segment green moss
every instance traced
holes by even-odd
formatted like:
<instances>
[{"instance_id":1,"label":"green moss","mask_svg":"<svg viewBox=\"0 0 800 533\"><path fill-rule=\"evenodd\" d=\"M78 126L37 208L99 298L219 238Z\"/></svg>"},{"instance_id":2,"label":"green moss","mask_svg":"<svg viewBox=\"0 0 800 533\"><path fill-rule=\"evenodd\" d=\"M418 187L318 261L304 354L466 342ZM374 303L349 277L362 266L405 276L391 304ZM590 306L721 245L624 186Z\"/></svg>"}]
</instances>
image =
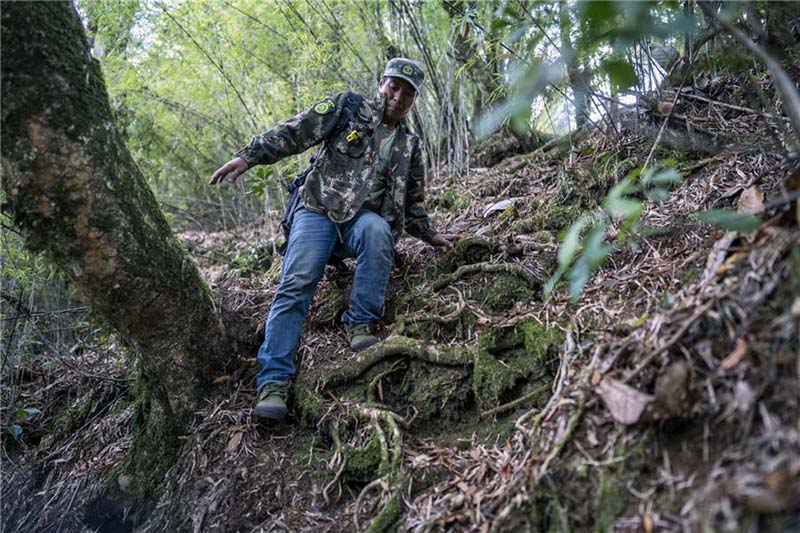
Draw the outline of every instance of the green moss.
<instances>
[{"instance_id":1,"label":"green moss","mask_svg":"<svg viewBox=\"0 0 800 533\"><path fill-rule=\"evenodd\" d=\"M377 436L374 432L361 448L345 448L346 462L345 473L348 478L360 481L369 481L375 478L376 471L380 475L386 473L380 471L389 465L382 465L381 452L381 446Z\"/></svg>"},{"instance_id":2,"label":"green moss","mask_svg":"<svg viewBox=\"0 0 800 533\"><path fill-rule=\"evenodd\" d=\"M297 418L303 423L311 425L321 416L322 416L327 408L327 406L323 400L314 390L315 389L303 380L299 380L293 388L294 398L294 408Z\"/></svg>"},{"instance_id":3,"label":"green moss","mask_svg":"<svg viewBox=\"0 0 800 533\"><path fill-rule=\"evenodd\" d=\"M134 492L145 499L157 493L166 472L174 464L178 450L178 441L173 429L168 425L163 417L158 417L145 428L136 431L124 464L123 469L132 479Z\"/></svg>"},{"instance_id":4,"label":"green moss","mask_svg":"<svg viewBox=\"0 0 800 533\"><path fill-rule=\"evenodd\" d=\"M617 517L621 515L625 508L625 500L618 486L618 481L604 472L601 476L600 484L598 490L595 505L597 512L594 530L598 532L603 532L610 531Z\"/></svg>"},{"instance_id":5,"label":"green moss","mask_svg":"<svg viewBox=\"0 0 800 533\"><path fill-rule=\"evenodd\" d=\"M476 357L473 375L473 388L479 409L484 410L497 406L505 392L513 387L517 377L513 371L504 365L493 356L484 351L480 351Z\"/></svg>"},{"instance_id":6,"label":"green moss","mask_svg":"<svg viewBox=\"0 0 800 533\"><path fill-rule=\"evenodd\" d=\"M525 281L516 275L501 274L494 277L491 285L487 285L487 289L485 299L485 303L489 310L493 312L498 313L512 309L517 302L526 302L532 299L534 294Z\"/></svg>"},{"instance_id":7,"label":"green moss","mask_svg":"<svg viewBox=\"0 0 800 533\"><path fill-rule=\"evenodd\" d=\"M401 491L397 490L390 496L388 501L384 504L379 513L373 519L367 529L367 533L384 533L393 530L397 524L401 516L404 506L403 499Z\"/></svg>"},{"instance_id":8,"label":"green moss","mask_svg":"<svg viewBox=\"0 0 800 533\"><path fill-rule=\"evenodd\" d=\"M521 386L524 391L517 391L521 394L535 389L552 378L551 366L549 362L549 351L559 344L562 338L561 330L546 327L529 318L511 327L490 328L480 335L473 373L473 390L480 409L484 410L492 408L510 399L509 395Z\"/></svg>"},{"instance_id":9,"label":"green moss","mask_svg":"<svg viewBox=\"0 0 800 533\"><path fill-rule=\"evenodd\" d=\"M698 280L698 274L697 269L693 267L689 267L689 268L681 272L680 276L680 280L682 284L687 285L696 283Z\"/></svg>"},{"instance_id":10,"label":"green moss","mask_svg":"<svg viewBox=\"0 0 800 533\"><path fill-rule=\"evenodd\" d=\"M444 209L456 211L461 211L465 209L469 206L471 199L468 193L459 194L457 188L453 186L447 186L442 189L438 197L438 205Z\"/></svg>"},{"instance_id":11,"label":"green moss","mask_svg":"<svg viewBox=\"0 0 800 533\"><path fill-rule=\"evenodd\" d=\"M582 210L580 206L574 205L563 205L553 200L549 200L542 203L535 209L535 213L531 217L517 221L513 224L512 228L514 232L528 234L535 233L545 230L552 232L557 232L567 227L582 214Z\"/></svg>"},{"instance_id":12,"label":"green moss","mask_svg":"<svg viewBox=\"0 0 800 533\"><path fill-rule=\"evenodd\" d=\"M321 285L315 298L316 306L310 318L313 325L320 326L335 326L338 316L349 307L349 297L334 283L326 282Z\"/></svg>"}]
</instances>

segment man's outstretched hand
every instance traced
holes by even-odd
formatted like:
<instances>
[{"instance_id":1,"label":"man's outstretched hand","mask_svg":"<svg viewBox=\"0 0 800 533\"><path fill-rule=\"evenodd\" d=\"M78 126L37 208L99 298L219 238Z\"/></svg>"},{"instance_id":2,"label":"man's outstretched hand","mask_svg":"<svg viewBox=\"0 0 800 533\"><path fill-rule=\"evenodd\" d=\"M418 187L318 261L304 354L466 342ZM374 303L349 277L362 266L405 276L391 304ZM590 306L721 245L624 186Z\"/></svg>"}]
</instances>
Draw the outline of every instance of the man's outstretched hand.
<instances>
[{"instance_id":1,"label":"man's outstretched hand","mask_svg":"<svg viewBox=\"0 0 800 533\"><path fill-rule=\"evenodd\" d=\"M242 157L236 157L235 158L227 162L213 173L210 179L209 184L213 185L220 182L227 177L227 180L232 183L242 174L248 170L249 166Z\"/></svg>"},{"instance_id":2,"label":"man's outstretched hand","mask_svg":"<svg viewBox=\"0 0 800 533\"><path fill-rule=\"evenodd\" d=\"M459 235L451 234L446 234L436 233L431 239L431 244L435 246L449 249L453 247L453 243L461 237Z\"/></svg>"}]
</instances>

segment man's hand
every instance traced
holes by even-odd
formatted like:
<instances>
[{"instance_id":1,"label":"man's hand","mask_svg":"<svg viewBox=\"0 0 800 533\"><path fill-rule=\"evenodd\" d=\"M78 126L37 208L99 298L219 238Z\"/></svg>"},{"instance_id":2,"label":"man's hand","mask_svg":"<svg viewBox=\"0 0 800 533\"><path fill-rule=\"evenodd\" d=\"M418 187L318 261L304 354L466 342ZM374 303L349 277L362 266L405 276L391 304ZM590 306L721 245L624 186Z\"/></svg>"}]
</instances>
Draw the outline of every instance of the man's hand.
<instances>
[{"instance_id":1,"label":"man's hand","mask_svg":"<svg viewBox=\"0 0 800 533\"><path fill-rule=\"evenodd\" d=\"M227 177L227 180L232 183L242 174L248 170L249 166L243 158L239 157L235 157L213 173L210 179L209 184L213 185L220 182Z\"/></svg>"},{"instance_id":2,"label":"man's hand","mask_svg":"<svg viewBox=\"0 0 800 533\"><path fill-rule=\"evenodd\" d=\"M448 249L453 247L453 243L461 237L459 235L451 234L446 234L436 233L431 239L431 244L438 247L442 247Z\"/></svg>"}]
</instances>

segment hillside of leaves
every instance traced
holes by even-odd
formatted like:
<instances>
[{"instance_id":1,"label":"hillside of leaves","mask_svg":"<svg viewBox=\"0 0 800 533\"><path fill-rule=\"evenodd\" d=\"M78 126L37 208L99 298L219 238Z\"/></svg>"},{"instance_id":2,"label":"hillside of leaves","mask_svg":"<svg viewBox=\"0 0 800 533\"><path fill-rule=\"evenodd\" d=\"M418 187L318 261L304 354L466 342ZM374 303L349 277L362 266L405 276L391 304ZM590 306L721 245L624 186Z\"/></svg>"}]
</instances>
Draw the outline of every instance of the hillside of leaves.
<instances>
[{"instance_id":1,"label":"hillside of leaves","mask_svg":"<svg viewBox=\"0 0 800 533\"><path fill-rule=\"evenodd\" d=\"M759 72L710 78L706 90L664 91L661 106L633 105L606 128L586 128L570 143L507 157L495 165L441 178L429 186L428 203L437 227L463 235L456 249L442 253L410 238L397 244L404 261L392 273L378 345L353 355L337 318L346 305L353 268L327 270L311 309L297 355L300 369L287 421L277 426L259 424L252 415L255 356L279 273L274 220L263 219L233 232L186 231L179 235L216 294L221 317L236 343L237 364L216 378L214 392L198 411L166 479L150 479L153 498L144 504L132 495L130 475L147 479L148 472L122 473L137 410L125 356L101 329L83 328L68 357L29 357L20 365L15 383L20 405L39 406L21 416L21 437L4 445L2 510L7 531L330 531L457 530L780 531L800 527L800 230L800 169L780 145L781 109L752 109L749 93L756 78L764 95L775 94L769 74ZM565 231L587 214L604 221L607 260L595 263L578 298L569 296L578 262L547 292L543 288L564 263ZM671 176L662 196L637 188L620 197L620 182L643 183L642 165L650 159ZM756 216L757 225L737 227L727 220L702 221L696 214L714 208ZM635 218L607 216L617 198L642 207ZM594 254L587 236L573 253Z\"/></svg>"}]
</instances>

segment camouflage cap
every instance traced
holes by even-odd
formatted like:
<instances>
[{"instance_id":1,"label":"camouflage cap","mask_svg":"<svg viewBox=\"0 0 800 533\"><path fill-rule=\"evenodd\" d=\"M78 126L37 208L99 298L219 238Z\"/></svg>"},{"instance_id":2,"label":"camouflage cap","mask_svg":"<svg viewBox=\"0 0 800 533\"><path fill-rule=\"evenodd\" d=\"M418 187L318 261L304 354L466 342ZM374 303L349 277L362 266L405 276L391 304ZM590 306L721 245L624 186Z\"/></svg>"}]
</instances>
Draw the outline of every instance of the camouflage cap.
<instances>
[{"instance_id":1,"label":"camouflage cap","mask_svg":"<svg viewBox=\"0 0 800 533\"><path fill-rule=\"evenodd\" d=\"M409 82L418 93L420 91L424 78L424 73L420 66L415 62L406 58L392 58L387 64L383 76L394 77L403 79Z\"/></svg>"}]
</instances>

